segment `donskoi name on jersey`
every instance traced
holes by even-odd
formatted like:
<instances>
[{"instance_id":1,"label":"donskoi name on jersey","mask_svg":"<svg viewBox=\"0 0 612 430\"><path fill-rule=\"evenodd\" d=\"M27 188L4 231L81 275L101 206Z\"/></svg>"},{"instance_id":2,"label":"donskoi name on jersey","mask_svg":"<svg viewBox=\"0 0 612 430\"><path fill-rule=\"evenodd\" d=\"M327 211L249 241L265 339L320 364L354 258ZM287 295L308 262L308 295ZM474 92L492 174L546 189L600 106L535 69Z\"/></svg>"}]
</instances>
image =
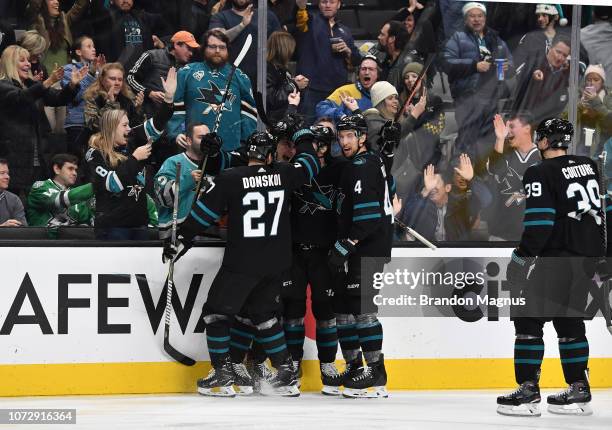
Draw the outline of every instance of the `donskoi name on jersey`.
<instances>
[{"instance_id":1,"label":"donskoi name on jersey","mask_svg":"<svg viewBox=\"0 0 612 430\"><path fill-rule=\"evenodd\" d=\"M276 186L281 186L281 178L280 174L270 174L266 175L245 177L242 178L242 180L244 189L253 188L258 188Z\"/></svg>"}]
</instances>

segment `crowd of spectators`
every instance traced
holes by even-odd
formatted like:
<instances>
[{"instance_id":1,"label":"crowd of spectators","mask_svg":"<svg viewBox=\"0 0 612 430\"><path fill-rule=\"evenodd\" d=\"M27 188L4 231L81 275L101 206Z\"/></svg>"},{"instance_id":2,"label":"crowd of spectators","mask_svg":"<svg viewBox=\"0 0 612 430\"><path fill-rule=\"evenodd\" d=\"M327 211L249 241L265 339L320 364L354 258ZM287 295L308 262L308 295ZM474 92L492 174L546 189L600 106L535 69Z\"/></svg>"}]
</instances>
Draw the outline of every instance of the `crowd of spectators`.
<instances>
[{"instance_id":1,"label":"crowd of spectators","mask_svg":"<svg viewBox=\"0 0 612 430\"><path fill-rule=\"evenodd\" d=\"M268 0L266 29L259 28L257 2L247 0L0 0L0 227L91 225L99 238L145 238L142 229L160 224L160 231L168 232L171 203L165 173L173 170L178 162L197 164L203 157L199 142L214 129L218 111L224 112L217 130L223 141L217 160L221 169L257 126L258 31L267 32L266 112L273 124L289 112L297 112L310 124L333 127L336 121L351 113L363 113L368 125L368 144L371 150L393 152L392 172L397 184L396 217L432 240L519 240L525 197L521 182L525 170L541 158L533 142L533 128L545 118L568 115L568 102L576 95L579 134L575 152L596 158L604 148L612 149L612 91L605 85L612 74L612 7L583 7L583 21L570 23L570 8L557 5L436 0L381 0L364 4L339 0ZM250 34L254 41L224 98L225 85L233 62ZM395 148L379 148L381 129L397 131L399 143ZM295 150L289 136L279 142L277 159L290 160ZM570 58L579 56L580 88L570 88ZM571 26L580 27L581 43L575 54L571 44ZM47 204L36 195L41 187L58 200ZM62 200L72 189L78 198ZM412 239L398 229L397 239ZM332 146L332 155L340 154L338 146ZM197 172L186 180L198 182Z\"/></svg>"}]
</instances>

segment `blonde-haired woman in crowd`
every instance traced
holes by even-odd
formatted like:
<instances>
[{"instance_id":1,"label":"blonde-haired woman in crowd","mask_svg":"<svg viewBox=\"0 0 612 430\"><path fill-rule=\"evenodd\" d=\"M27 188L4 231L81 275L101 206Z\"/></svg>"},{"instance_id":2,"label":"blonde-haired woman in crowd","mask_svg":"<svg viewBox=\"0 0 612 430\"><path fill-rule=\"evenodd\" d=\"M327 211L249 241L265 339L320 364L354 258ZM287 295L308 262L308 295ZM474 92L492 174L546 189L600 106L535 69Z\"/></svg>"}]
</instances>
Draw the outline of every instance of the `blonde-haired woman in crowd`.
<instances>
[{"instance_id":1,"label":"blonde-haired woman in crowd","mask_svg":"<svg viewBox=\"0 0 612 430\"><path fill-rule=\"evenodd\" d=\"M35 180L47 179L47 174L42 151L46 146L46 137L49 133L49 126L43 111L43 106L64 106L72 100L78 91L80 83L88 71L87 67L73 72L69 84L62 91L51 87L62 78L63 71L60 67L43 80L35 80L31 72L30 54L25 48L12 44L4 50L0 59L0 131L0 158L7 158L12 169L11 190L18 192L26 192Z\"/></svg>"},{"instance_id":2,"label":"blonde-haired woman in crowd","mask_svg":"<svg viewBox=\"0 0 612 430\"><path fill-rule=\"evenodd\" d=\"M150 156L153 142L159 138L172 114L174 93L176 89L176 70L171 68L166 79L161 78L164 89L164 102L161 109L150 119L135 128L130 128L127 112L120 109L105 109L99 120L99 131L91 137L86 157L95 192L96 202L95 233L97 239L114 240L142 240L147 239L146 227L150 219L149 212L148 197L144 189L144 179L143 170L145 160Z\"/></svg>"},{"instance_id":3,"label":"blonde-haired woman in crowd","mask_svg":"<svg viewBox=\"0 0 612 430\"><path fill-rule=\"evenodd\" d=\"M120 109L125 111L130 122L134 123L138 123L142 122L142 115L140 109L144 99L144 95L141 91L136 97L131 90L125 79L125 71L121 63L109 63L103 66L97 78L86 91L84 97L86 103L84 113L86 126L93 132L99 131L99 121L103 112L110 109Z\"/></svg>"}]
</instances>

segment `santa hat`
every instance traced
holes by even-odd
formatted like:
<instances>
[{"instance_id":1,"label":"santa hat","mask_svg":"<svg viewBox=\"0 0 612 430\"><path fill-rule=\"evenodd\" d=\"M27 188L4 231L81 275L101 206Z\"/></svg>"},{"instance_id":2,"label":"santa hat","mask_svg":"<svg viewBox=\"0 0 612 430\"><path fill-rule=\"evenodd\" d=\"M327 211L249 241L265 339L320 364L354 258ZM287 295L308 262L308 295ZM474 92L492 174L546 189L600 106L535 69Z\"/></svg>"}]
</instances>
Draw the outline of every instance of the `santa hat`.
<instances>
[{"instance_id":1,"label":"santa hat","mask_svg":"<svg viewBox=\"0 0 612 430\"><path fill-rule=\"evenodd\" d=\"M562 11L561 5L557 4L536 4L535 14L544 14L548 15L559 16L559 26L565 26L568 24L568 20L564 16L563 9Z\"/></svg>"}]
</instances>

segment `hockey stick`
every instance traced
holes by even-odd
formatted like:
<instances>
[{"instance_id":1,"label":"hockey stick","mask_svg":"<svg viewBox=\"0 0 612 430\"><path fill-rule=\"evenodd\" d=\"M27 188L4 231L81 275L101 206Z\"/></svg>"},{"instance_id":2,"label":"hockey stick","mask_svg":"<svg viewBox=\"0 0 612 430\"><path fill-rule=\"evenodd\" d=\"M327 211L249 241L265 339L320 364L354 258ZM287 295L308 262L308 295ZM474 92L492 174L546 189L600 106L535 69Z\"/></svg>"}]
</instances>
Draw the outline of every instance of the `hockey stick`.
<instances>
[{"instance_id":1,"label":"hockey stick","mask_svg":"<svg viewBox=\"0 0 612 430\"><path fill-rule=\"evenodd\" d=\"M240 52L232 64L225 89L221 100L219 110L217 114L212 132L215 133L218 131L224 108L223 109L228 97L231 84L236 70L248 52L252 44L252 35L249 34L246 39L244 44ZM202 180L204 176L204 172L207 162L208 156L205 156L198 167L201 172L200 178L198 179L195 190L194 204L197 200L202 186Z\"/></svg>"},{"instance_id":2,"label":"hockey stick","mask_svg":"<svg viewBox=\"0 0 612 430\"><path fill-rule=\"evenodd\" d=\"M196 363L192 358L188 357L177 350L170 344L169 339L171 312L172 305L171 302L174 285L173 275L174 269L174 261L172 258L169 262L167 281L167 291L165 311L164 342L164 351L177 362L187 366L192 366ZM177 226L178 210L180 187L181 164L177 162L176 169L176 176L174 186L174 197L172 219L172 230L171 241L175 246L177 243Z\"/></svg>"},{"instance_id":3,"label":"hockey stick","mask_svg":"<svg viewBox=\"0 0 612 430\"><path fill-rule=\"evenodd\" d=\"M409 105L417 90L418 85L423 79L432 63L435 58L436 54L429 54L429 55L422 70L419 74L416 81L412 87L411 92L409 96L406 100L404 106L399 110L395 117L395 121L398 121Z\"/></svg>"},{"instance_id":4,"label":"hockey stick","mask_svg":"<svg viewBox=\"0 0 612 430\"><path fill-rule=\"evenodd\" d=\"M602 217L601 219L602 229L601 229L603 245L605 252L601 262L606 268L607 264L607 250L608 238L606 214L607 196L607 179L605 176L605 166L607 155L606 151L602 151L598 158L598 163L600 178L599 184L600 192L600 201ZM602 279L601 289L602 297L602 312L607 329L612 335L612 313L610 305L610 284L612 281L609 273L607 273Z\"/></svg>"},{"instance_id":5,"label":"hockey stick","mask_svg":"<svg viewBox=\"0 0 612 430\"><path fill-rule=\"evenodd\" d=\"M438 248L432 243L416 231L410 227L401 222L397 217L394 218L395 222L403 229L412 236L423 244L425 245L433 251L434 251Z\"/></svg>"},{"instance_id":6,"label":"hockey stick","mask_svg":"<svg viewBox=\"0 0 612 430\"><path fill-rule=\"evenodd\" d=\"M256 109L259 117L266 127L270 128L272 124L270 122L268 117L267 116L265 108L263 101L263 96L261 92L257 91L254 96L256 103Z\"/></svg>"}]
</instances>

